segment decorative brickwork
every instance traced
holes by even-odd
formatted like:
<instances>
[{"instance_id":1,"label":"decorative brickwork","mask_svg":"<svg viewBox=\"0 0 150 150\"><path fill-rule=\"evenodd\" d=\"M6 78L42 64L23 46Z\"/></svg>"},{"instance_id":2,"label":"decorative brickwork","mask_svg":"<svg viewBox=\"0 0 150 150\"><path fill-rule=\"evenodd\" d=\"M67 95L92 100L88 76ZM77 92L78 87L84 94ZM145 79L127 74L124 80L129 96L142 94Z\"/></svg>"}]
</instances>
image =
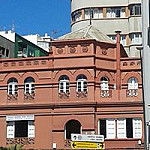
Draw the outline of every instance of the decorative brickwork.
<instances>
[{"instance_id":1,"label":"decorative brickwork","mask_svg":"<svg viewBox=\"0 0 150 150\"><path fill-rule=\"evenodd\" d=\"M22 144L23 145L34 144L34 138L7 138L6 140L6 144Z\"/></svg>"}]
</instances>

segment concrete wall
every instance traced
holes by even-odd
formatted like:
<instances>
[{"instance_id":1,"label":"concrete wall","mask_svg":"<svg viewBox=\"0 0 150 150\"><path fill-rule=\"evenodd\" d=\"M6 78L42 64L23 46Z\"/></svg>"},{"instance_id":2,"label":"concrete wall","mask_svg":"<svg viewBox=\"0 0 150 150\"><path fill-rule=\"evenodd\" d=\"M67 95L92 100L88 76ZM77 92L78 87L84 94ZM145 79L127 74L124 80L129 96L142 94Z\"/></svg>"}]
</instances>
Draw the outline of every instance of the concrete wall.
<instances>
[{"instance_id":1,"label":"concrete wall","mask_svg":"<svg viewBox=\"0 0 150 150\"><path fill-rule=\"evenodd\" d=\"M150 57L150 48L147 43L148 43L148 35L149 19L149 0L143 0L142 3L143 20L141 21L143 22L142 26L143 30L142 28L143 34L143 52L142 50L143 56L143 68L144 84L144 93L145 109L145 116L146 122L145 126L146 126L147 144L149 139L149 137L148 139L149 135L149 130L148 128L150 120L150 107L149 109L150 101L150 91L149 93L150 85L150 59L149 61ZM149 147L149 143L147 146Z\"/></svg>"}]
</instances>

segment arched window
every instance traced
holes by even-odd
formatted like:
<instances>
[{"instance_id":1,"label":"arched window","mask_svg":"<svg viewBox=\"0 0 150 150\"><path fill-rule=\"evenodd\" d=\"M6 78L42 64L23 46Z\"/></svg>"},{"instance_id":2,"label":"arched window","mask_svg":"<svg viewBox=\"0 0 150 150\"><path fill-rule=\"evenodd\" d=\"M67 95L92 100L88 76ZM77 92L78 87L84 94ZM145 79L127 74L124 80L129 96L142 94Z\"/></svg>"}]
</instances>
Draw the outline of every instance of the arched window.
<instances>
[{"instance_id":1,"label":"arched window","mask_svg":"<svg viewBox=\"0 0 150 150\"><path fill-rule=\"evenodd\" d=\"M24 84L24 93L27 94L33 94L35 92L35 88L34 83L35 82L33 78L31 77L29 77L25 79Z\"/></svg>"},{"instance_id":2,"label":"arched window","mask_svg":"<svg viewBox=\"0 0 150 150\"><path fill-rule=\"evenodd\" d=\"M69 93L70 92L69 81L69 77L65 75L62 75L59 79L59 93Z\"/></svg>"},{"instance_id":3,"label":"arched window","mask_svg":"<svg viewBox=\"0 0 150 150\"><path fill-rule=\"evenodd\" d=\"M138 82L136 78L135 77L131 77L130 79L129 77L128 84L128 90L137 89L138 89Z\"/></svg>"},{"instance_id":4,"label":"arched window","mask_svg":"<svg viewBox=\"0 0 150 150\"><path fill-rule=\"evenodd\" d=\"M100 87L101 85L101 90L109 90L108 82L108 78L106 77L102 77L101 79L101 83Z\"/></svg>"},{"instance_id":5,"label":"arched window","mask_svg":"<svg viewBox=\"0 0 150 150\"><path fill-rule=\"evenodd\" d=\"M67 122L65 126L65 138L67 139L71 139L71 135L72 133L79 134L81 133L81 125L79 121L75 120L71 120Z\"/></svg>"},{"instance_id":6,"label":"arched window","mask_svg":"<svg viewBox=\"0 0 150 150\"><path fill-rule=\"evenodd\" d=\"M87 90L87 77L84 75L79 75L76 80L77 82L76 91L79 92L87 92L88 88Z\"/></svg>"},{"instance_id":7,"label":"arched window","mask_svg":"<svg viewBox=\"0 0 150 150\"><path fill-rule=\"evenodd\" d=\"M8 85L8 90L7 91L8 95L17 95L18 93L18 83L17 79L13 78L10 78L7 83Z\"/></svg>"}]
</instances>

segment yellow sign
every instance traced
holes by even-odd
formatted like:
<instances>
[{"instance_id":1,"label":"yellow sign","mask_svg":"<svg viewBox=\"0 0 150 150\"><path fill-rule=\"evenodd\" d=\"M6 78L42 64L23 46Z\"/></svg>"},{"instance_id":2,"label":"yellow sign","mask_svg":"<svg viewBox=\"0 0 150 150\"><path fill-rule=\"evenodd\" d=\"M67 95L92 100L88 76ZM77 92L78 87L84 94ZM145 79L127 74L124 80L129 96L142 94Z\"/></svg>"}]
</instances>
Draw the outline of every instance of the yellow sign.
<instances>
[{"instance_id":1,"label":"yellow sign","mask_svg":"<svg viewBox=\"0 0 150 150\"><path fill-rule=\"evenodd\" d=\"M85 142L73 142L72 140L71 144L71 148L74 149L99 149L104 150L105 148L104 143L99 143Z\"/></svg>"}]
</instances>

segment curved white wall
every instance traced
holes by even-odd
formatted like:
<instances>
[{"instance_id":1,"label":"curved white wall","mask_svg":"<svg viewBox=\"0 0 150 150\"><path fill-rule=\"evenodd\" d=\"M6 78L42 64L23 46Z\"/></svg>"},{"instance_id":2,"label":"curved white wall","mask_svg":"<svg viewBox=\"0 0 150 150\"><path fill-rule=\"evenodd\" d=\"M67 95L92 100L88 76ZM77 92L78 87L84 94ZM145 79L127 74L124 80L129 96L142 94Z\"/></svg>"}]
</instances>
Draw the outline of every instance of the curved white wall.
<instances>
[{"instance_id":1,"label":"curved white wall","mask_svg":"<svg viewBox=\"0 0 150 150\"><path fill-rule=\"evenodd\" d=\"M117 6L128 6L128 0L72 0L71 6L72 8L72 12L78 9L89 7L102 7L106 6L104 7L116 6L117 3Z\"/></svg>"}]
</instances>

